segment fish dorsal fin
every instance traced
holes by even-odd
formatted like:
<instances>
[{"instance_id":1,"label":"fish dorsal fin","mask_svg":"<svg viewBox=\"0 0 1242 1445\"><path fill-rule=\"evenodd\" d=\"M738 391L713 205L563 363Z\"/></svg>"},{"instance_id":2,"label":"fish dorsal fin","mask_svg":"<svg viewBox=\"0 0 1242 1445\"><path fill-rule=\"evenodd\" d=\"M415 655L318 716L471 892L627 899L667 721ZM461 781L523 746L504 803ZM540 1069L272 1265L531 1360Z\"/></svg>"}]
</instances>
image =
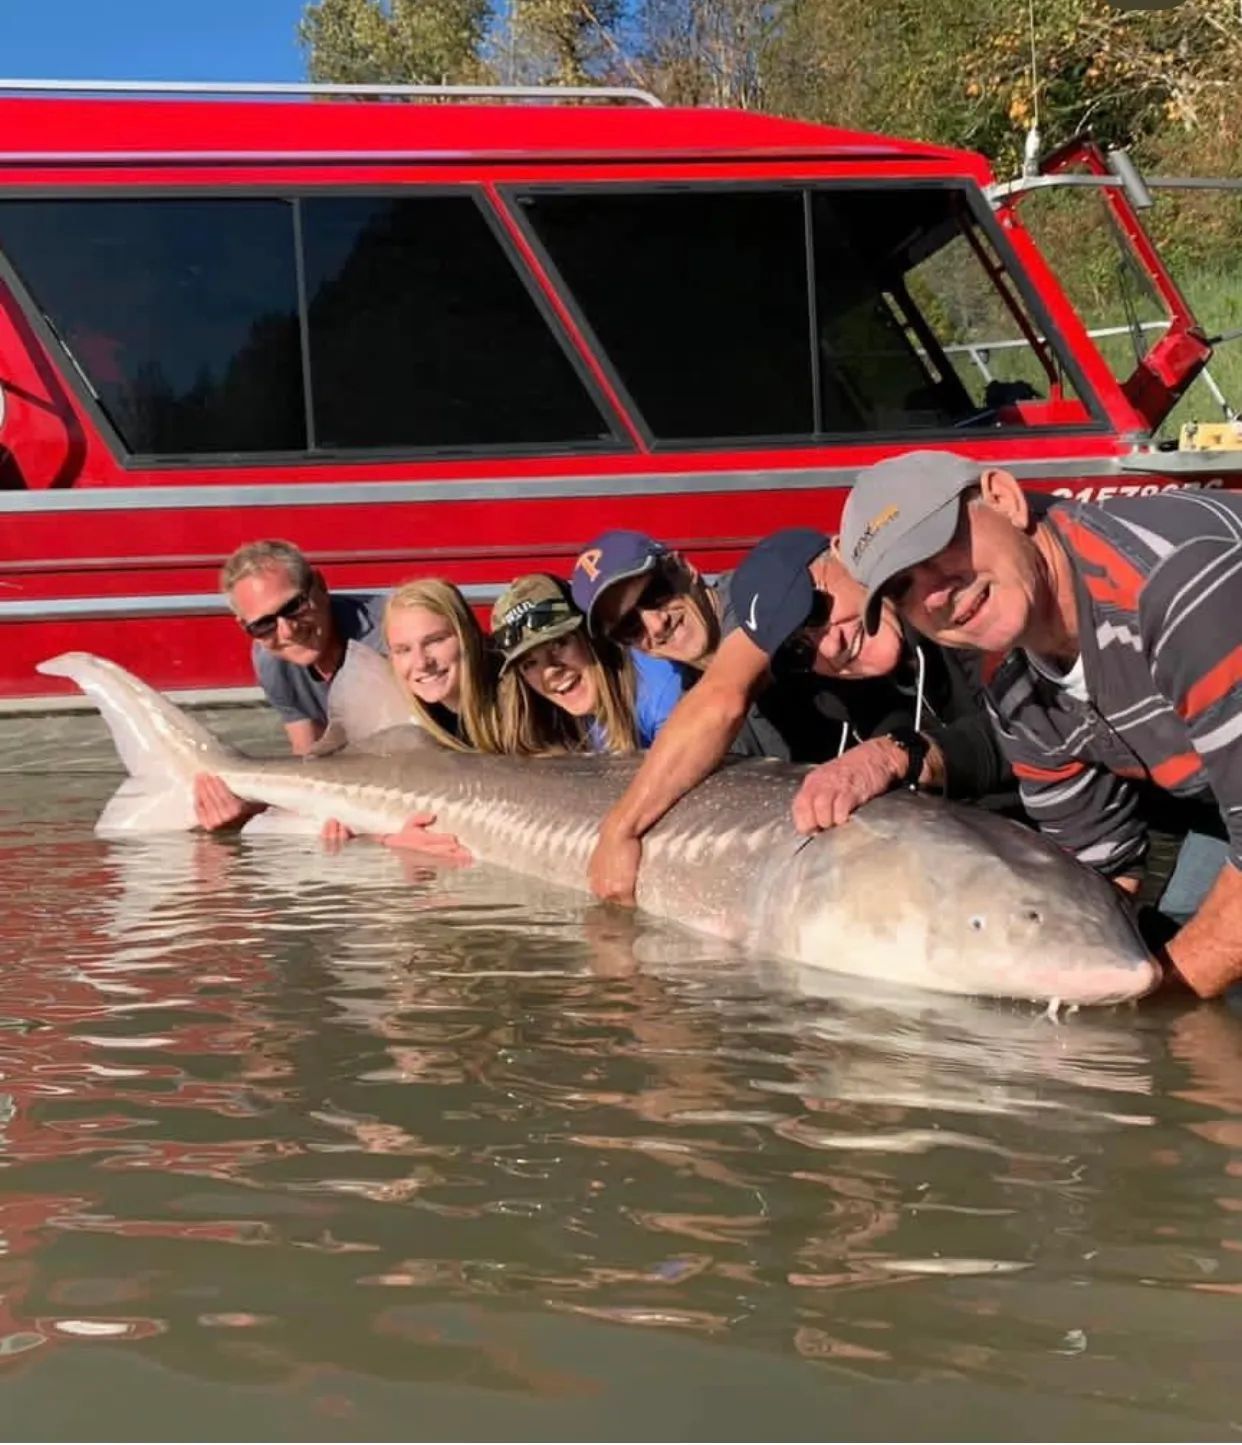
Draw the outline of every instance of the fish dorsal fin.
<instances>
[{"instance_id":1,"label":"fish dorsal fin","mask_svg":"<svg viewBox=\"0 0 1242 1445\"><path fill-rule=\"evenodd\" d=\"M357 741L393 727L411 725L413 720L409 699L386 659L365 644L350 641L341 667L333 679L328 698L329 726L324 738L331 737L337 747Z\"/></svg>"},{"instance_id":2,"label":"fish dorsal fin","mask_svg":"<svg viewBox=\"0 0 1242 1445\"><path fill-rule=\"evenodd\" d=\"M303 756L309 759L317 759L327 757L339 752L349 745L349 738L345 728L335 720L329 722L323 734L312 745Z\"/></svg>"}]
</instances>

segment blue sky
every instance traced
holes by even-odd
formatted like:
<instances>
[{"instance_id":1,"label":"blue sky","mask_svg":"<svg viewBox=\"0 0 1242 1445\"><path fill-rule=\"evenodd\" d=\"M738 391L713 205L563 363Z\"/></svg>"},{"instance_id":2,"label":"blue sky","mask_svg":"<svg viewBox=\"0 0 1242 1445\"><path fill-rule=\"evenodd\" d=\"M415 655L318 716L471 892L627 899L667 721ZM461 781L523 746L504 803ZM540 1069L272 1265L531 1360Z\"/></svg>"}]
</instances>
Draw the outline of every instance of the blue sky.
<instances>
[{"instance_id":1,"label":"blue sky","mask_svg":"<svg viewBox=\"0 0 1242 1445\"><path fill-rule=\"evenodd\" d=\"M292 81L304 78L303 57L296 40L296 27L306 0L33 0L0 0L0 73L3 77Z\"/></svg>"}]
</instances>

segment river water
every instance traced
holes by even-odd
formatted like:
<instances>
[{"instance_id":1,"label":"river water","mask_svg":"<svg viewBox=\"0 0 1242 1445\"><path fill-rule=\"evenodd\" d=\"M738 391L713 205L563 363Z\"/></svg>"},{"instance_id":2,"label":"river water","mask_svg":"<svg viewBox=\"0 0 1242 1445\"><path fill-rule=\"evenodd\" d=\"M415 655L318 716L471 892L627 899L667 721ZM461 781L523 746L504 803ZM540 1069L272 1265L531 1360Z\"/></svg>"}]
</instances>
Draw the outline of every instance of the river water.
<instances>
[{"instance_id":1,"label":"river water","mask_svg":"<svg viewBox=\"0 0 1242 1445\"><path fill-rule=\"evenodd\" d=\"M1242 1276L1242 1019L1224 1005L1161 1004L1048 1019L1032 1008L875 993L829 974L809 981L488 868L435 870L362 842L332 856L310 840L176 837L124 842L96 839L91 824L118 780L97 757L67 768L51 720L0 778L0 1432L7 1439L1230 1439L1242 1433L1237 1367Z\"/></svg>"}]
</instances>

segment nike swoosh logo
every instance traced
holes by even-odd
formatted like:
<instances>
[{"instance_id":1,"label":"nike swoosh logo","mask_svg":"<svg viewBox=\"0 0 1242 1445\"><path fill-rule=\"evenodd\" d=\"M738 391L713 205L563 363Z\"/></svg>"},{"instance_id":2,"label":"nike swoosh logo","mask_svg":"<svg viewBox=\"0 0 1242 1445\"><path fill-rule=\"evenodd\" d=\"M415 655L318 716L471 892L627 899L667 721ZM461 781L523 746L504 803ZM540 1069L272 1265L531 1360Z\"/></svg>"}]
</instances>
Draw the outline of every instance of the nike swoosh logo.
<instances>
[{"instance_id":1,"label":"nike swoosh logo","mask_svg":"<svg viewBox=\"0 0 1242 1445\"><path fill-rule=\"evenodd\" d=\"M758 599L757 593L752 596L750 604L749 613L745 623L747 629L753 632L757 629L757 620L756 611Z\"/></svg>"}]
</instances>

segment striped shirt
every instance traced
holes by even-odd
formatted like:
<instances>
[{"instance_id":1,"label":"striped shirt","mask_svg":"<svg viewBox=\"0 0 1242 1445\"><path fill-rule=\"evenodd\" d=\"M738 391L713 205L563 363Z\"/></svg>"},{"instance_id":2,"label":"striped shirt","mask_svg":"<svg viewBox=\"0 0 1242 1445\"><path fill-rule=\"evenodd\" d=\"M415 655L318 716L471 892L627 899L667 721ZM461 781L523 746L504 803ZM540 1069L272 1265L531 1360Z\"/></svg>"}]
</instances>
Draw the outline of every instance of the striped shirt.
<instances>
[{"instance_id":1,"label":"striped shirt","mask_svg":"<svg viewBox=\"0 0 1242 1445\"><path fill-rule=\"evenodd\" d=\"M1055 505L1045 519L1070 560L1075 586L1085 701L1060 685L1020 649L1007 655L988 682L987 701L1001 744L1019 779L1023 804L1043 832L1106 875L1128 872L1146 855L1147 829L1140 807L1141 790L1151 784L1179 798L1215 801L1229 838L1231 862L1242 869L1242 496L1205 491L1183 491L1100 503Z\"/></svg>"}]
</instances>

